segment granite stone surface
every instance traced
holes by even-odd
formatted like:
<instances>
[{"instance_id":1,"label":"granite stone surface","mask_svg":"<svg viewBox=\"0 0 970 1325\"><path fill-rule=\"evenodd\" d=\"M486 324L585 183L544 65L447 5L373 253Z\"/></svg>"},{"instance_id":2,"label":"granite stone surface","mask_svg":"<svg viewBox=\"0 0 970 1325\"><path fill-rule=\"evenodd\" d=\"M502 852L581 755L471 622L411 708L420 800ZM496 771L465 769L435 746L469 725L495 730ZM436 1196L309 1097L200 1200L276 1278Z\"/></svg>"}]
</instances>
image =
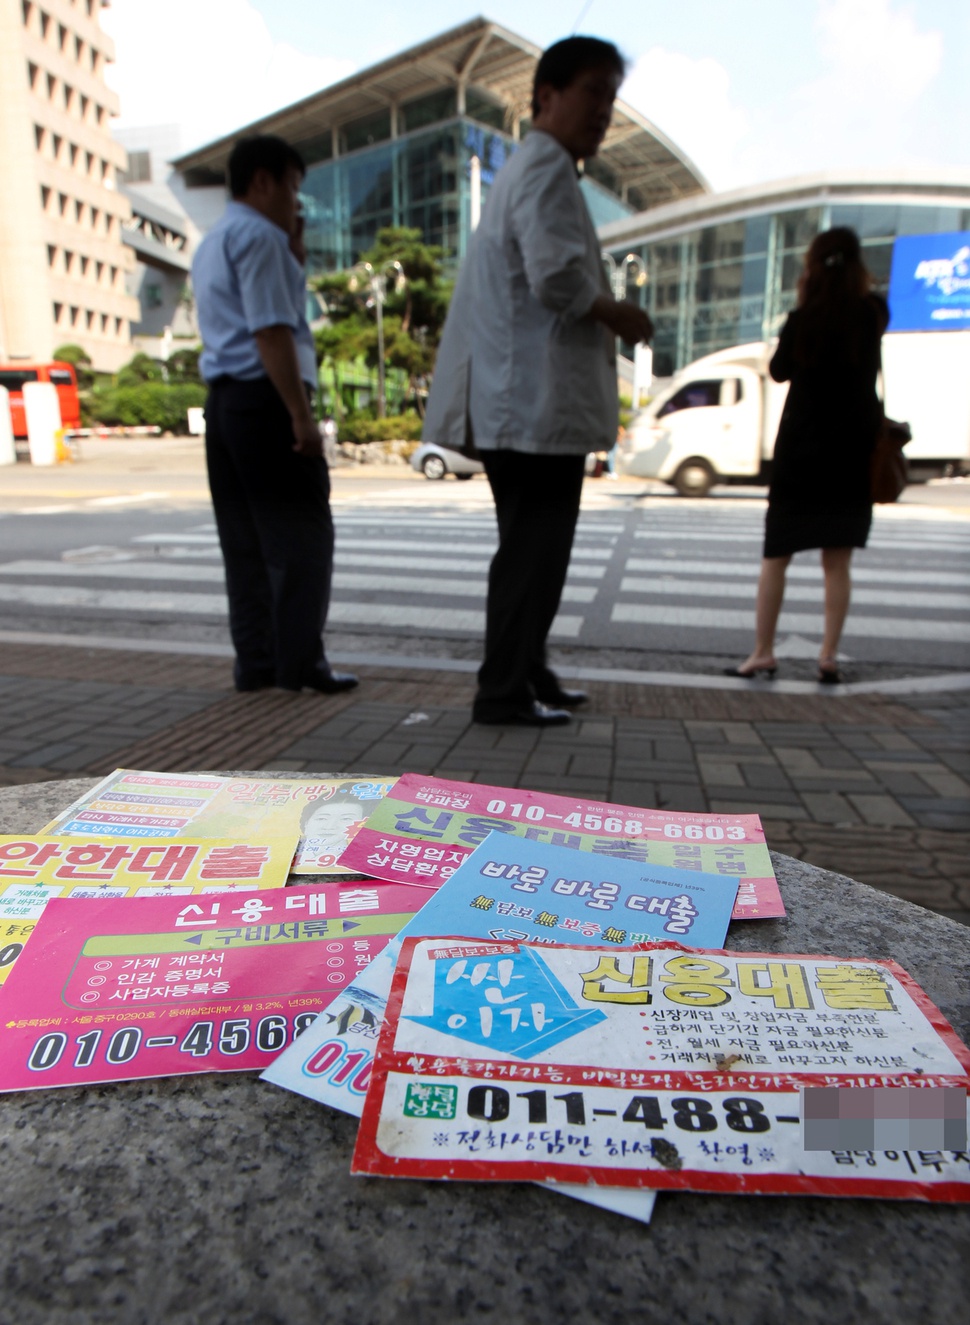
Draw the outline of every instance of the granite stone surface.
<instances>
[{"instance_id":1,"label":"granite stone surface","mask_svg":"<svg viewBox=\"0 0 970 1325\"><path fill-rule=\"evenodd\" d=\"M448 1183L352 1178L348 1172L357 1121L242 1074L224 1074L8 1095L0 1098L0 1236L5 1288L0 1320L25 1325L376 1325L493 1321L519 1325L633 1325L857 1325L949 1325L966 1317L970 1280L970 1207L873 1200L661 1194L649 1228L529 1185ZM776 854L774 864L789 915L782 920L731 924L729 948L894 958L916 978L966 1041L970 1035L970 933L967 928L844 877ZM79 779L0 791L0 832L34 832L93 782Z\"/></svg>"}]
</instances>

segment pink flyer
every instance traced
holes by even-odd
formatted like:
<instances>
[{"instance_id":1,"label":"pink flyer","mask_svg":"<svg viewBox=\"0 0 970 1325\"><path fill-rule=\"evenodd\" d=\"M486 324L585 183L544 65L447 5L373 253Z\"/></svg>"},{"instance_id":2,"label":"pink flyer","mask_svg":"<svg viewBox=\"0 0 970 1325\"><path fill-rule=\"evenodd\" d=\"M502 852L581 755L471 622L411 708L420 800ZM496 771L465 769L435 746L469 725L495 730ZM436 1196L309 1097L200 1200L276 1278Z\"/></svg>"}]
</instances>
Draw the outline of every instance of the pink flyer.
<instances>
[{"instance_id":1,"label":"pink flyer","mask_svg":"<svg viewBox=\"0 0 970 1325\"><path fill-rule=\"evenodd\" d=\"M427 888L329 883L240 893L159 898L51 899L45 908L24 951L0 993L0 1021L4 1034L0 1092L211 1071L263 1070L360 972L427 900Z\"/></svg>"},{"instance_id":2,"label":"pink flyer","mask_svg":"<svg viewBox=\"0 0 970 1325\"><path fill-rule=\"evenodd\" d=\"M340 858L341 866L386 882L404 881L432 888L441 886L491 830L623 860L719 875L738 884L733 919L767 919L785 915L759 816L668 811L579 800L532 791L452 781L418 774L404 774L376 806Z\"/></svg>"}]
</instances>

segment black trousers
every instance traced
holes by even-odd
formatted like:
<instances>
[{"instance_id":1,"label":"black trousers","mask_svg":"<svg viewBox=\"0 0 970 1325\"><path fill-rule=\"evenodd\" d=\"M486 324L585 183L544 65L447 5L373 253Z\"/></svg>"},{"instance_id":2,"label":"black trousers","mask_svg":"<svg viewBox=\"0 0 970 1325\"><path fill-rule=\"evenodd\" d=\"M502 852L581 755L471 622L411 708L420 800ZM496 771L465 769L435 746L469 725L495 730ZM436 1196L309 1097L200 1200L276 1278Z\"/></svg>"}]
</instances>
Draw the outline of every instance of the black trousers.
<instances>
[{"instance_id":1,"label":"black trousers","mask_svg":"<svg viewBox=\"0 0 970 1325\"><path fill-rule=\"evenodd\" d=\"M551 456L509 451L481 451L481 457L495 502L500 544L489 569L484 660L478 675L479 688L474 705L476 715L502 715L504 711L553 696L559 683L546 663L546 640L557 611L566 577L580 505L585 465L584 455Z\"/></svg>"},{"instance_id":2,"label":"black trousers","mask_svg":"<svg viewBox=\"0 0 970 1325\"><path fill-rule=\"evenodd\" d=\"M280 396L267 378L247 382L223 377L211 385L206 406L206 452L209 481L226 574L231 638L236 652L236 683L259 682L299 689L324 661L322 633L328 611L333 560L334 532L329 502L330 480L325 460L296 454L290 416Z\"/></svg>"}]
</instances>

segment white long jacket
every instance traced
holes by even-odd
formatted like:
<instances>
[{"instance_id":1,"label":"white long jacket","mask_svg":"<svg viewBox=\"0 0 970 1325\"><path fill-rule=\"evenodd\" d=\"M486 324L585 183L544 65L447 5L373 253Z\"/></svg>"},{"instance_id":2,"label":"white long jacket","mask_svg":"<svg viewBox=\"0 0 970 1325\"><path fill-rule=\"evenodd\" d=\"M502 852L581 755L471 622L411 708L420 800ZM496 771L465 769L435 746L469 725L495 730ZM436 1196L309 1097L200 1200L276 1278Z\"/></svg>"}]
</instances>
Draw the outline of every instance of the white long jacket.
<instances>
[{"instance_id":1,"label":"white long jacket","mask_svg":"<svg viewBox=\"0 0 970 1325\"><path fill-rule=\"evenodd\" d=\"M470 432L478 450L510 450L541 454L575 454L610 449L617 439L618 409L614 335L587 315L596 296L610 293L600 255L599 242L580 187L573 158L553 137L535 129L496 176L459 276L443 332L423 430L423 439L461 450Z\"/></svg>"}]
</instances>

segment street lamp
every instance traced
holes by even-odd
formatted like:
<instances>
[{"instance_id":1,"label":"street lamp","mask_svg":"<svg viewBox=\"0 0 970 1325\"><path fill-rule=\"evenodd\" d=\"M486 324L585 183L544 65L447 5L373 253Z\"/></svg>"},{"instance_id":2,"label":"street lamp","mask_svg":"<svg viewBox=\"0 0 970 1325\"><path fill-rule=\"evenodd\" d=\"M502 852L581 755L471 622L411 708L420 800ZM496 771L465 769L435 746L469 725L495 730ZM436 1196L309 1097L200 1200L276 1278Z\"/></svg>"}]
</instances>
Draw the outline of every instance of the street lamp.
<instances>
[{"instance_id":1,"label":"street lamp","mask_svg":"<svg viewBox=\"0 0 970 1325\"><path fill-rule=\"evenodd\" d=\"M638 255L629 253L618 263L611 254L603 250L600 256L608 268L611 288L615 299L619 301L625 300L629 273L634 272L633 282L639 289L647 285L648 275L646 265Z\"/></svg>"},{"instance_id":2,"label":"street lamp","mask_svg":"<svg viewBox=\"0 0 970 1325\"><path fill-rule=\"evenodd\" d=\"M620 302L626 298L628 279L631 273L636 287L642 289L648 282L647 264L637 254L629 253L618 263L609 252L603 250L601 257L608 270L611 289L615 299ZM639 409L644 393L648 392L653 373L653 351L646 345L638 344L634 346L633 375L631 398L634 408Z\"/></svg>"},{"instance_id":3,"label":"street lamp","mask_svg":"<svg viewBox=\"0 0 970 1325\"><path fill-rule=\"evenodd\" d=\"M386 393L383 318L383 306L386 296L389 274L394 273L394 290L399 293L406 286L406 277L402 264L395 260L376 268L367 261L358 263L352 272L347 287L354 293L363 285L367 286L376 311L378 346L378 418L386 417Z\"/></svg>"}]
</instances>

